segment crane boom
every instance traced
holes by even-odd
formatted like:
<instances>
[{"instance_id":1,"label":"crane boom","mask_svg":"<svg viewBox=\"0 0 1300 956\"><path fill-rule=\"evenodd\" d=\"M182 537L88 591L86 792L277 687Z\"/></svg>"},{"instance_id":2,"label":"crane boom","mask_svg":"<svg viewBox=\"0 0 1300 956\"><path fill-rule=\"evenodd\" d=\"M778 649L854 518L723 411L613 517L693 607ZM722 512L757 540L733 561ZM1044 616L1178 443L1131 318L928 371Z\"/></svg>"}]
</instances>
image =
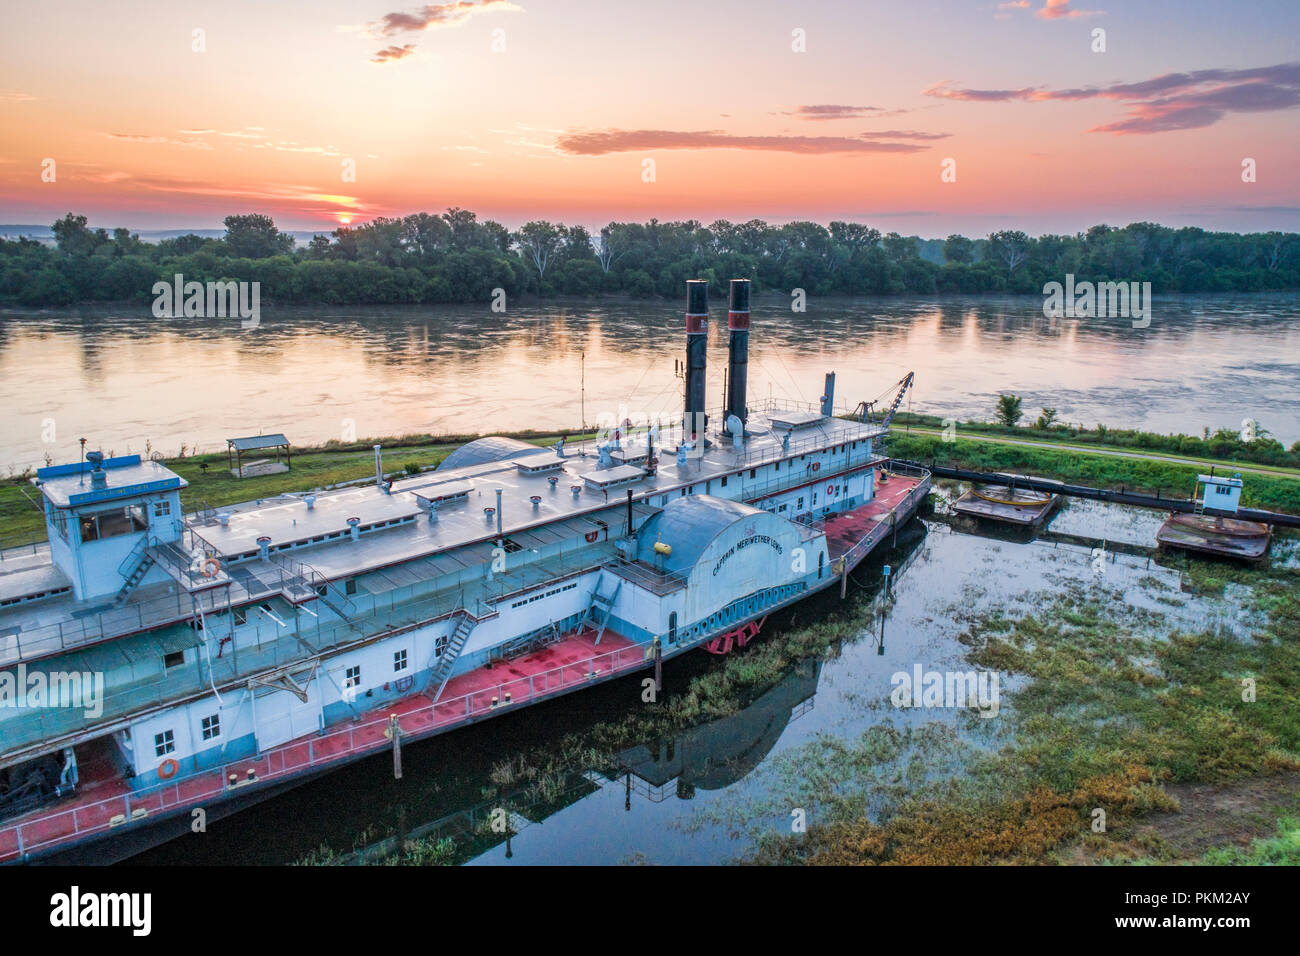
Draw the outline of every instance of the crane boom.
<instances>
[{"instance_id":1,"label":"crane boom","mask_svg":"<svg viewBox=\"0 0 1300 956\"><path fill-rule=\"evenodd\" d=\"M891 405L881 423L881 427L888 428L895 414L900 406L907 391L911 386L914 378L914 372L909 371L906 375L898 384L898 391Z\"/></svg>"}]
</instances>

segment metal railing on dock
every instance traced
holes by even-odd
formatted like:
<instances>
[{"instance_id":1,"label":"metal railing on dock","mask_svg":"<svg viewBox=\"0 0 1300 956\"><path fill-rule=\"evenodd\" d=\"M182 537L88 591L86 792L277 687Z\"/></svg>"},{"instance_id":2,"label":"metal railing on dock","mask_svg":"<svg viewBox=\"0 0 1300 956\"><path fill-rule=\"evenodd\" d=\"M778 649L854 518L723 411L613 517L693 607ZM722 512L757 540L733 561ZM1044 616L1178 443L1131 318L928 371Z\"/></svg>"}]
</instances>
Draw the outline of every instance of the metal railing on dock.
<instances>
[{"instance_id":1,"label":"metal railing on dock","mask_svg":"<svg viewBox=\"0 0 1300 956\"><path fill-rule=\"evenodd\" d=\"M927 468L938 477L988 484L998 484L1068 496L1181 513L1196 513L1197 502L1187 499L1171 498L1128 491L1124 486L1119 491L1071 484L1056 480L1004 473L985 473L932 463L928 466L915 462L897 462L919 468ZM1261 522L1286 527L1300 527L1300 515L1245 508L1240 508L1231 516L1244 520Z\"/></svg>"}]
</instances>

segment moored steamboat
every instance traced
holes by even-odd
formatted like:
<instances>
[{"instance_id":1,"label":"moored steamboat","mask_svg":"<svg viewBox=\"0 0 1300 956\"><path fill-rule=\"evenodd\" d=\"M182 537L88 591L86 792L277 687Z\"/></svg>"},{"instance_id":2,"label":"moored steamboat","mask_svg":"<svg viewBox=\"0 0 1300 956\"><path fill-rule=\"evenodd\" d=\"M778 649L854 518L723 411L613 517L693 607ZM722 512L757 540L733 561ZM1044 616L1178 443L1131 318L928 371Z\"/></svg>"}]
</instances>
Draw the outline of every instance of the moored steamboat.
<instances>
[{"instance_id":1,"label":"moored steamboat","mask_svg":"<svg viewBox=\"0 0 1300 956\"><path fill-rule=\"evenodd\" d=\"M817 407L747 402L749 282L732 280L725 408L706 412L707 285L688 282L684 409L676 435L619 427L593 446L544 448L500 436L479 439L454 450L433 472L388 480L377 445L374 483L182 515L183 479L158 462L89 453L84 462L41 468L33 481L43 498L49 545L26 555L6 555L0 580L0 696L8 686L10 706L0 707L0 862L17 862L51 856L109 862L187 828L192 812L230 813L351 761L405 744L648 668L692 649L726 652L755 638L768 614L844 582L850 570L916 511L929 489L929 473L892 466L881 445L911 375L881 419L835 416L833 373Z\"/></svg>"}]
</instances>

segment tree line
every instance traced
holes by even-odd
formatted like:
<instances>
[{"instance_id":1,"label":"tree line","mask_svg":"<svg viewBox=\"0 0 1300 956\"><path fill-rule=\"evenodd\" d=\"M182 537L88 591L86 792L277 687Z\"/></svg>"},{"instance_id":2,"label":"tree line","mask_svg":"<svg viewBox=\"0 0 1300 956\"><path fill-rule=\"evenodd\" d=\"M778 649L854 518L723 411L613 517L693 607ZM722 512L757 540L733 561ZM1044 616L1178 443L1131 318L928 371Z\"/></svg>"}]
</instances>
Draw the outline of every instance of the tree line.
<instances>
[{"instance_id":1,"label":"tree line","mask_svg":"<svg viewBox=\"0 0 1300 956\"><path fill-rule=\"evenodd\" d=\"M366 304L489 302L498 288L510 295L618 295L679 298L687 278L709 278L718 288L731 277L751 277L759 291L803 289L809 295L876 295L1003 292L1041 294L1044 284L1073 273L1077 281L1150 281L1154 292L1244 292L1300 289L1300 234L1276 232L1241 234L1140 222L1121 227L1098 225L1078 234L1033 236L1007 229L976 239L954 234L940 241L885 233L862 223L799 221L777 226L760 221L613 222L593 234L586 227L538 220L514 230L453 207L442 214L421 213L342 227L300 245L264 214L230 215L220 239L190 234L149 243L126 229L91 228L86 217L69 213L53 225L54 246L24 238L0 241L0 301L30 306L62 306L79 302L150 300L154 283L183 273L187 281L259 281L264 300L281 303Z\"/></svg>"}]
</instances>

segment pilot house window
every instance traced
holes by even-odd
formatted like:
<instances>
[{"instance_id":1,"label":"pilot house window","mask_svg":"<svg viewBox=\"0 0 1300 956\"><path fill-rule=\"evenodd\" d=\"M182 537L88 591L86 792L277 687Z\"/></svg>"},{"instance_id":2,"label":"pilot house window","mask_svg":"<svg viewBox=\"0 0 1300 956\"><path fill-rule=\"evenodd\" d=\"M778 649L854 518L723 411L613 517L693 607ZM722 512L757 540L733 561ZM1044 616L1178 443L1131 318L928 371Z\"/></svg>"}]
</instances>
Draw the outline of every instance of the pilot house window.
<instances>
[{"instance_id":1,"label":"pilot house window","mask_svg":"<svg viewBox=\"0 0 1300 956\"><path fill-rule=\"evenodd\" d=\"M94 514L81 516L79 520L81 540L87 542L147 530L148 526L143 506L138 503Z\"/></svg>"}]
</instances>

